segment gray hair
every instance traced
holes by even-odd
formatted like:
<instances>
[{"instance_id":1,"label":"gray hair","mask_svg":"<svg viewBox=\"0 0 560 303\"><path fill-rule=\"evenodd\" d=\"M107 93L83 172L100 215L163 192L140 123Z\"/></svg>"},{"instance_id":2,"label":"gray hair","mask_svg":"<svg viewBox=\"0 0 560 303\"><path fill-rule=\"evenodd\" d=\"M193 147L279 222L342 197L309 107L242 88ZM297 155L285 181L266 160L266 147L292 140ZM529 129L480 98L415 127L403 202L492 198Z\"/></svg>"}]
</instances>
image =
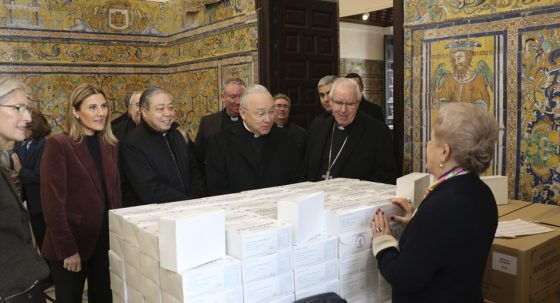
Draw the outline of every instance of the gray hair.
<instances>
[{"instance_id":1,"label":"gray hair","mask_svg":"<svg viewBox=\"0 0 560 303\"><path fill-rule=\"evenodd\" d=\"M355 97L356 97L355 101L360 102L362 97L362 94L360 90L359 86L357 82L349 78L348 78L341 77L336 79L333 83L333 84L329 93L329 96L332 100L333 94L333 93L338 86L347 86L345 87L351 86L355 91Z\"/></svg>"},{"instance_id":2,"label":"gray hair","mask_svg":"<svg viewBox=\"0 0 560 303\"><path fill-rule=\"evenodd\" d=\"M318 83L318 88L320 88L322 86L330 84L334 82L337 78L336 76L332 75L328 75L321 78Z\"/></svg>"},{"instance_id":3,"label":"gray hair","mask_svg":"<svg viewBox=\"0 0 560 303\"><path fill-rule=\"evenodd\" d=\"M448 144L450 148L453 159L463 168L478 174L484 172L488 167L493 158L494 150L498 137L498 126L496 120L489 114L476 105L471 103L457 102L451 102L440 108L433 126L434 136L439 142Z\"/></svg>"},{"instance_id":4,"label":"gray hair","mask_svg":"<svg viewBox=\"0 0 560 303\"><path fill-rule=\"evenodd\" d=\"M130 106L130 102L133 96L137 94L142 94L142 91L132 90L127 93L124 99L124 103L126 108L128 108Z\"/></svg>"},{"instance_id":5,"label":"gray hair","mask_svg":"<svg viewBox=\"0 0 560 303\"><path fill-rule=\"evenodd\" d=\"M4 76L0 76L0 104L3 104L10 100L9 99L8 96L13 92L17 90L22 90L26 94L28 94L28 89L26 85L21 81L11 76L6 75ZM4 138L0 137L0 167L7 167L9 161L9 157L5 150L5 146L6 142L5 142Z\"/></svg>"},{"instance_id":6,"label":"gray hair","mask_svg":"<svg viewBox=\"0 0 560 303\"><path fill-rule=\"evenodd\" d=\"M240 101L240 107L247 108L248 104L247 105L248 99L248 95L250 94L269 93L268 89L262 85L258 84L254 84L246 88L241 96Z\"/></svg>"},{"instance_id":7,"label":"gray hair","mask_svg":"<svg viewBox=\"0 0 560 303\"><path fill-rule=\"evenodd\" d=\"M282 99L286 99L284 100L288 101L288 104L291 104L291 100L288 95L281 93L279 93L273 96L273 100Z\"/></svg>"},{"instance_id":8,"label":"gray hair","mask_svg":"<svg viewBox=\"0 0 560 303\"><path fill-rule=\"evenodd\" d=\"M171 94L169 92L162 88L156 87L150 87L142 92L139 103L140 103L140 107L145 108L149 108L149 102L152 96L157 94L164 93L170 96L171 99L173 99Z\"/></svg>"},{"instance_id":9,"label":"gray hair","mask_svg":"<svg viewBox=\"0 0 560 303\"><path fill-rule=\"evenodd\" d=\"M245 87L246 85L244 81L239 78L228 78L230 79L226 79L226 81L224 81L222 88L222 92L225 92L226 88L229 84L238 85Z\"/></svg>"}]
</instances>

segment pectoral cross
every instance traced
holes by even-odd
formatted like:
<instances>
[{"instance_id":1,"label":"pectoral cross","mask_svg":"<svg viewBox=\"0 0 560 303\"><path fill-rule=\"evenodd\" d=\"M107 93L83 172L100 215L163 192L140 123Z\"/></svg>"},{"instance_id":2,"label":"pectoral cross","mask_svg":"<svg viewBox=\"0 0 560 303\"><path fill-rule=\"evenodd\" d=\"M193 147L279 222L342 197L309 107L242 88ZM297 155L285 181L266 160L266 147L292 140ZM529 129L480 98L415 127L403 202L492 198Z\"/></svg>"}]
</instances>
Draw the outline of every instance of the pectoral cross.
<instances>
[{"instance_id":1,"label":"pectoral cross","mask_svg":"<svg viewBox=\"0 0 560 303\"><path fill-rule=\"evenodd\" d=\"M333 178L330 174L330 170L327 170L326 174L322 175L322 177L324 180L328 180Z\"/></svg>"}]
</instances>

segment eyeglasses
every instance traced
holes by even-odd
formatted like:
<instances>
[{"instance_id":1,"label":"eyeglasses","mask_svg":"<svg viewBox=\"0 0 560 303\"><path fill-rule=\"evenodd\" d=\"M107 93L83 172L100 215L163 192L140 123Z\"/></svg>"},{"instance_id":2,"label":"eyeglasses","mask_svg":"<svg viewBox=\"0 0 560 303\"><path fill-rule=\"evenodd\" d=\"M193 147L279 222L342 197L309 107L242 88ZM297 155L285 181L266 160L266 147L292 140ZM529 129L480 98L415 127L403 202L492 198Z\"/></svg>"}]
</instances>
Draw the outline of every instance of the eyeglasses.
<instances>
[{"instance_id":1,"label":"eyeglasses","mask_svg":"<svg viewBox=\"0 0 560 303\"><path fill-rule=\"evenodd\" d=\"M342 108L344 106L345 106L350 109L353 109L357 107L358 106L358 102L347 102L335 100L333 98L333 102L337 107Z\"/></svg>"},{"instance_id":2,"label":"eyeglasses","mask_svg":"<svg viewBox=\"0 0 560 303\"><path fill-rule=\"evenodd\" d=\"M28 105L21 104L15 105L10 105L0 104L0 107L6 107L14 109L18 112L19 115L22 115L26 113L30 113L31 107Z\"/></svg>"},{"instance_id":3,"label":"eyeglasses","mask_svg":"<svg viewBox=\"0 0 560 303\"><path fill-rule=\"evenodd\" d=\"M275 108L278 109L289 109L290 105L284 104L275 104Z\"/></svg>"}]
</instances>

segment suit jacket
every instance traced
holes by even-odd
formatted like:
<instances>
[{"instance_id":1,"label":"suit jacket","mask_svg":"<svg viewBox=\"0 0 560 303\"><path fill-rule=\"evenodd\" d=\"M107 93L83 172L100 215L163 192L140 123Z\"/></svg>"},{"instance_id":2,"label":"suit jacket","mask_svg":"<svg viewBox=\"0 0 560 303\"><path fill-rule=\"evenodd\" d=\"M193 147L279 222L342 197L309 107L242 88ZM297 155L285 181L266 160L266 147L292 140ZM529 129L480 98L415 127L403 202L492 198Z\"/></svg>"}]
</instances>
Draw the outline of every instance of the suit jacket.
<instances>
[{"instance_id":1,"label":"suit jacket","mask_svg":"<svg viewBox=\"0 0 560 303\"><path fill-rule=\"evenodd\" d=\"M4 168L0 167L0 271L1 275L0 282L0 297L5 297L20 293L32 285L35 280L40 280L46 278L49 272L48 267L42 258L38 255L36 249L32 246L32 241L29 217Z\"/></svg>"},{"instance_id":2,"label":"suit jacket","mask_svg":"<svg viewBox=\"0 0 560 303\"><path fill-rule=\"evenodd\" d=\"M44 217L47 228L43 245L41 252L46 259L60 261L78 252L83 260L87 260L93 253L96 246L104 214L107 208L118 208L122 206L119 174L117 160L118 155L116 146L107 145L100 142L100 152L105 180L106 201L96 165L85 141L77 142L71 141L67 134L61 133L51 137L47 141L41 165L41 197Z\"/></svg>"},{"instance_id":3,"label":"suit jacket","mask_svg":"<svg viewBox=\"0 0 560 303\"><path fill-rule=\"evenodd\" d=\"M359 111L363 113L367 114L376 119L384 123L385 123L384 113L383 112L382 108L378 105L368 101L366 98L362 96L362 99L359 106Z\"/></svg>"},{"instance_id":4,"label":"suit jacket","mask_svg":"<svg viewBox=\"0 0 560 303\"><path fill-rule=\"evenodd\" d=\"M331 176L335 177L351 178L377 182L395 184L396 172L391 133L385 124L366 115L358 112L354 120L346 129L348 136L348 140L339 157L338 163L331 172ZM308 181L317 181L322 180L323 168L322 158L326 143L329 139L335 120L331 115L321 115L315 119L307 130L307 142L305 156L305 164Z\"/></svg>"},{"instance_id":5,"label":"suit jacket","mask_svg":"<svg viewBox=\"0 0 560 303\"><path fill-rule=\"evenodd\" d=\"M378 265L381 273L391 285L393 293L392 299L394 303L411 302L483 302L482 281L488 256L497 226L497 209L492 192L479 178L476 174L469 173L451 178L437 186L421 203L416 213L402 233L399 243L400 251L395 248L389 248L377 253Z\"/></svg>"},{"instance_id":6,"label":"suit jacket","mask_svg":"<svg viewBox=\"0 0 560 303\"><path fill-rule=\"evenodd\" d=\"M238 192L246 190L277 186L298 182L302 180L302 162L295 141L285 130L273 126L268 135L257 138L262 141L262 158L260 167L257 162L258 154L254 147L253 136L242 124L223 131L211 138L208 144L206 172L208 193L214 195Z\"/></svg>"},{"instance_id":7,"label":"suit jacket","mask_svg":"<svg viewBox=\"0 0 560 303\"><path fill-rule=\"evenodd\" d=\"M165 134L155 130L142 120L140 124L128 134L120 145L120 155L122 172L125 177L125 185L122 190L126 206L177 201L196 198L203 195L202 177L198 166L190 150L190 146L176 128L176 124Z\"/></svg>"},{"instance_id":8,"label":"suit jacket","mask_svg":"<svg viewBox=\"0 0 560 303\"><path fill-rule=\"evenodd\" d=\"M222 111L204 116L201 119L198 132L195 139L195 143L196 149L195 154L200 162L203 163L206 152L207 141L211 136L215 135L225 129L229 129L233 125L242 125L242 121L241 117L238 117L238 120L234 122L229 122L226 120L231 118L226 114L226 109L223 109Z\"/></svg>"},{"instance_id":9,"label":"suit jacket","mask_svg":"<svg viewBox=\"0 0 560 303\"><path fill-rule=\"evenodd\" d=\"M118 140L122 141L127 134L136 127L136 125L132 118L128 117L128 119L122 121L114 126L112 126L113 133Z\"/></svg>"},{"instance_id":10,"label":"suit jacket","mask_svg":"<svg viewBox=\"0 0 560 303\"><path fill-rule=\"evenodd\" d=\"M22 167L19 173L19 179L22 186L22 200L27 201L27 206L30 214L37 214L42 213L40 194L40 164L44 149L46 140L45 136L38 138L33 138L28 149L26 145L25 141L15 143L13 150L13 152L17 154L20 160Z\"/></svg>"},{"instance_id":11,"label":"suit jacket","mask_svg":"<svg viewBox=\"0 0 560 303\"><path fill-rule=\"evenodd\" d=\"M290 121L288 121L281 127L277 125L276 126L288 131L294 139L298 148L303 158L303 155L305 147L306 133L305 129L298 125Z\"/></svg>"}]
</instances>

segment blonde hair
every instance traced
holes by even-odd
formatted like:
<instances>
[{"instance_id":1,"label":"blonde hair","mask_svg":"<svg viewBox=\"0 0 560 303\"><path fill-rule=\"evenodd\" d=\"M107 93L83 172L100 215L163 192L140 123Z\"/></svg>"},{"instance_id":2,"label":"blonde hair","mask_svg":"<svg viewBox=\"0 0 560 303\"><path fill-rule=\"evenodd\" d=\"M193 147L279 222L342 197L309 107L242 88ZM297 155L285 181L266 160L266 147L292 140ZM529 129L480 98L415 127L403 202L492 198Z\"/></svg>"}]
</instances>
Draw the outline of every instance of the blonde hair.
<instances>
[{"instance_id":1,"label":"blonde hair","mask_svg":"<svg viewBox=\"0 0 560 303\"><path fill-rule=\"evenodd\" d=\"M30 93L27 86L21 81L9 75L0 76L0 104L6 103L9 99L9 95L13 92L17 90L22 90L26 94ZM6 139L0 136L0 167L6 167L8 163L9 156L6 154L5 149Z\"/></svg>"},{"instance_id":2,"label":"blonde hair","mask_svg":"<svg viewBox=\"0 0 560 303\"><path fill-rule=\"evenodd\" d=\"M484 172L488 167L493 158L494 150L498 137L498 126L496 121L489 113L484 111L478 106L472 103L456 102L450 102L441 108L438 113L433 128L434 136L440 143L449 145L453 159L463 168L478 174Z\"/></svg>"},{"instance_id":3,"label":"blonde hair","mask_svg":"<svg viewBox=\"0 0 560 303\"><path fill-rule=\"evenodd\" d=\"M79 111L81 105L83 101L90 96L100 94L106 99L106 95L102 89L96 85L92 84L84 84L77 87L72 93L69 100L66 121L67 132L70 139L74 141L81 142L85 135L80 121L73 115L73 110ZM103 129L100 133L100 137L103 144L116 145L118 141L114 135L111 128L109 114L108 112Z\"/></svg>"}]
</instances>

